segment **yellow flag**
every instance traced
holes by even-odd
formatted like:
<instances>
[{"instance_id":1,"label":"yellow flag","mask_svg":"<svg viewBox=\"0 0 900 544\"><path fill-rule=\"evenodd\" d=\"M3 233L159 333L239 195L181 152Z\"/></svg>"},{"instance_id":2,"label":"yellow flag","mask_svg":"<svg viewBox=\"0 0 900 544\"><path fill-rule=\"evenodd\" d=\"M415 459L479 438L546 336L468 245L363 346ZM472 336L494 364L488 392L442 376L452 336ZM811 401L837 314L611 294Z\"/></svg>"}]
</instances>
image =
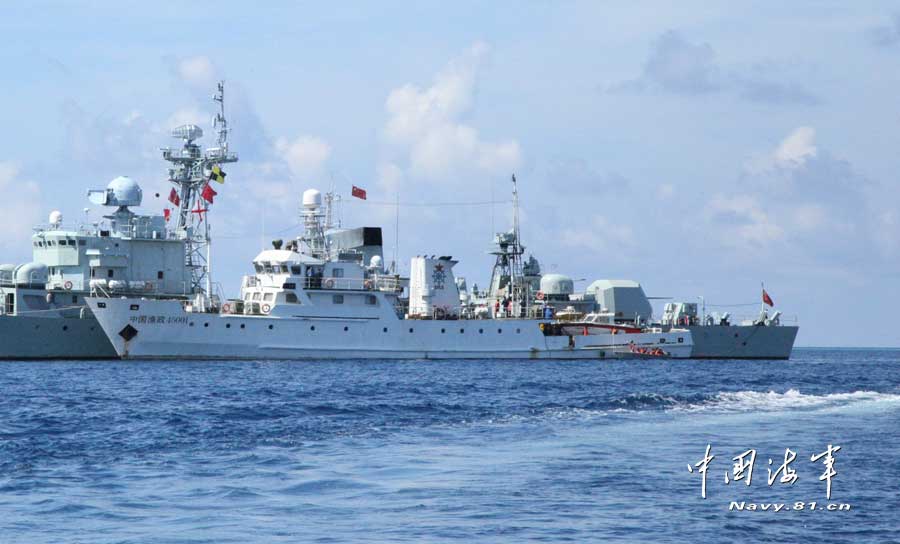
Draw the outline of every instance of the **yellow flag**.
<instances>
[{"instance_id":1,"label":"yellow flag","mask_svg":"<svg viewBox=\"0 0 900 544\"><path fill-rule=\"evenodd\" d=\"M214 165L211 170L209 177L210 180L213 180L218 182L224 184L225 180L226 173L222 170L219 165Z\"/></svg>"}]
</instances>

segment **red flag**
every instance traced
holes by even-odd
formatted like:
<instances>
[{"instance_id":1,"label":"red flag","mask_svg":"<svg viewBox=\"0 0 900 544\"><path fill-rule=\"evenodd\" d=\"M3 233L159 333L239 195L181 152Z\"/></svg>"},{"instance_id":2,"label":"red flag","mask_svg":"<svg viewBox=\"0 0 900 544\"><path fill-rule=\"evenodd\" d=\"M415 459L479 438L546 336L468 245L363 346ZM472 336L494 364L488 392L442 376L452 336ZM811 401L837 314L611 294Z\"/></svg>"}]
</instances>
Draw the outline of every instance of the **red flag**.
<instances>
[{"instance_id":1,"label":"red flag","mask_svg":"<svg viewBox=\"0 0 900 544\"><path fill-rule=\"evenodd\" d=\"M363 200L366 200L367 196L366 190L365 190L354 185L351 192L352 196Z\"/></svg>"},{"instance_id":2,"label":"red flag","mask_svg":"<svg viewBox=\"0 0 900 544\"><path fill-rule=\"evenodd\" d=\"M172 204L176 206L180 206L180 198L178 194L174 188L172 188L169 196L169 200Z\"/></svg>"},{"instance_id":3,"label":"red flag","mask_svg":"<svg viewBox=\"0 0 900 544\"><path fill-rule=\"evenodd\" d=\"M170 219L171 214L171 210L167 208L166 207L163 211L165 221L168 222Z\"/></svg>"},{"instance_id":4,"label":"red flag","mask_svg":"<svg viewBox=\"0 0 900 544\"><path fill-rule=\"evenodd\" d=\"M774 307L774 303L772 299L766 291L767 290L763 289L762 294L762 300L763 302L771 307Z\"/></svg>"},{"instance_id":5,"label":"red flag","mask_svg":"<svg viewBox=\"0 0 900 544\"><path fill-rule=\"evenodd\" d=\"M201 193L201 197L209 203L213 203L213 199L217 194L217 192L213 190L211 186L207 183Z\"/></svg>"}]
</instances>

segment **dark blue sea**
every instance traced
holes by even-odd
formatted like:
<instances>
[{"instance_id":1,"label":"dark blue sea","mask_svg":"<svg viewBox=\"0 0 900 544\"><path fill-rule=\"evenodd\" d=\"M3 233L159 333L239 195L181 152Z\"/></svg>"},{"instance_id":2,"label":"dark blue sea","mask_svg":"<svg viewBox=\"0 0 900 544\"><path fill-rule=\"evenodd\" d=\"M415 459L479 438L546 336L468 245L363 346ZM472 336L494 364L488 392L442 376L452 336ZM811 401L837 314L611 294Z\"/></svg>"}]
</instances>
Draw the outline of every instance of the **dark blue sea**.
<instances>
[{"instance_id":1,"label":"dark blue sea","mask_svg":"<svg viewBox=\"0 0 900 544\"><path fill-rule=\"evenodd\" d=\"M900 351L797 349L791 361L655 361L539 362L535 361L109 362L0 362L0 543L455 542L792 542L898 542L900 534ZM795 483L769 482L767 472L783 464L786 447L795 453ZM754 450L753 472L735 471L733 457ZM832 445L831 499L826 498L825 457L812 461ZM708 445L714 458L708 463L705 500L699 466Z\"/></svg>"}]
</instances>

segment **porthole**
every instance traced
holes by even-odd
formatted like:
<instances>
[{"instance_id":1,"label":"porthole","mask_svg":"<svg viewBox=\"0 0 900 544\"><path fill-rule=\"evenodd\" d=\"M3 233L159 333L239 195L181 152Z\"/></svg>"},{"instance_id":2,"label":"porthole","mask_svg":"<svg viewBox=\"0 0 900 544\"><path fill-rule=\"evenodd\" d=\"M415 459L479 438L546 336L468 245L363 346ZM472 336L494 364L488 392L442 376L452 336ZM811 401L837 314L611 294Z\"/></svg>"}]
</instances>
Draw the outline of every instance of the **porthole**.
<instances>
[{"instance_id":1,"label":"porthole","mask_svg":"<svg viewBox=\"0 0 900 544\"><path fill-rule=\"evenodd\" d=\"M268 325L268 329L271 330L273 329L273 325L269 324L271 325Z\"/></svg>"},{"instance_id":2,"label":"porthole","mask_svg":"<svg viewBox=\"0 0 900 544\"><path fill-rule=\"evenodd\" d=\"M63 331L67 331L68 330L68 326L66 325L65 324L62 328Z\"/></svg>"},{"instance_id":3,"label":"porthole","mask_svg":"<svg viewBox=\"0 0 900 544\"><path fill-rule=\"evenodd\" d=\"M209 323L207 321L205 324L204 322L204 327L209 327Z\"/></svg>"},{"instance_id":4,"label":"porthole","mask_svg":"<svg viewBox=\"0 0 900 544\"><path fill-rule=\"evenodd\" d=\"M349 330L349 327L348 326L344 326L343 330L345 331L345 332Z\"/></svg>"},{"instance_id":5,"label":"porthole","mask_svg":"<svg viewBox=\"0 0 900 544\"><path fill-rule=\"evenodd\" d=\"M245 328L245 324L241 323L243 324L240 324L240 328L243 329Z\"/></svg>"},{"instance_id":6,"label":"porthole","mask_svg":"<svg viewBox=\"0 0 900 544\"><path fill-rule=\"evenodd\" d=\"M446 329L442 328L441 331L441 332L443 335L446 331Z\"/></svg>"},{"instance_id":7,"label":"porthole","mask_svg":"<svg viewBox=\"0 0 900 544\"><path fill-rule=\"evenodd\" d=\"M498 334L502 334L502 329L498 329Z\"/></svg>"},{"instance_id":8,"label":"porthole","mask_svg":"<svg viewBox=\"0 0 900 544\"><path fill-rule=\"evenodd\" d=\"M226 323L226 328L231 328L231 324L229 322L227 325Z\"/></svg>"},{"instance_id":9,"label":"porthole","mask_svg":"<svg viewBox=\"0 0 900 544\"><path fill-rule=\"evenodd\" d=\"M310 327L311 332L312 331L315 331L316 329L314 325Z\"/></svg>"},{"instance_id":10,"label":"porthole","mask_svg":"<svg viewBox=\"0 0 900 544\"><path fill-rule=\"evenodd\" d=\"M413 327L412 329L411 327L409 330L410 333L413 333L414 331Z\"/></svg>"},{"instance_id":11,"label":"porthole","mask_svg":"<svg viewBox=\"0 0 900 544\"><path fill-rule=\"evenodd\" d=\"M462 329L461 327L460 332L462 335L465 331L465 329L463 328Z\"/></svg>"},{"instance_id":12,"label":"porthole","mask_svg":"<svg viewBox=\"0 0 900 544\"><path fill-rule=\"evenodd\" d=\"M520 334L521 333L521 329L519 328L517 328L516 331L517 334Z\"/></svg>"},{"instance_id":13,"label":"porthole","mask_svg":"<svg viewBox=\"0 0 900 544\"><path fill-rule=\"evenodd\" d=\"M189 322L189 326L192 327L194 327L194 322Z\"/></svg>"},{"instance_id":14,"label":"porthole","mask_svg":"<svg viewBox=\"0 0 900 544\"><path fill-rule=\"evenodd\" d=\"M742 346L746 346L747 344L747 343L745 340L743 343L742 341Z\"/></svg>"},{"instance_id":15,"label":"porthole","mask_svg":"<svg viewBox=\"0 0 900 544\"><path fill-rule=\"evenodd\" d=\"M388 328L386 327L384 327L383 330L384 333L387 333L388 332Z\"/></svg>"},{"instance_id":16,"label":"porthole","mask_svg":"<svg viewBox=\"0 0 900 544\"><path fill-rule=\"evenodd\" d=\"M483 334L484 330L483 329L479 329L479 333L482 334Z\"/></svg>"}]
</instances>

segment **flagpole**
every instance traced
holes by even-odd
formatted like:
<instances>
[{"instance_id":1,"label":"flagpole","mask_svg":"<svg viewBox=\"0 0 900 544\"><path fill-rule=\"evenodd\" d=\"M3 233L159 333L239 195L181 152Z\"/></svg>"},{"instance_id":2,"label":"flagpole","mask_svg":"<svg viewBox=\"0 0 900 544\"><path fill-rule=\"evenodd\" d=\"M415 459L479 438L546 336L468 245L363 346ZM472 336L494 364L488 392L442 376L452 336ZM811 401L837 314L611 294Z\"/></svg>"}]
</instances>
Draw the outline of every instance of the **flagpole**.
<instances>
[{"instance_id":1,"label":"flagpole","mask_svg":"<svg viewBox=\"0 0 900 544\"><path fill-rule=\"evenodd\" d=\"M765 292L764 282L761 282L761 287L762 291L761 296L761 307L760 318L761 318L765 311L765 298L762 293L766 293Z\"/></svg>"},{"instance_id":2,"label":"flagpole","mask_svg":"<svg viewBox=\"0 0 900 544\"><path fill-rule=\"evenodd\" d=\"M399 250L399 226L400 204L400 200L399 189L395 196L396 201L395 212L395 241L394 250L393 269L393 273L399 274L398 269L398 263L397 265Z\"/></svg>"}]
</instances>

